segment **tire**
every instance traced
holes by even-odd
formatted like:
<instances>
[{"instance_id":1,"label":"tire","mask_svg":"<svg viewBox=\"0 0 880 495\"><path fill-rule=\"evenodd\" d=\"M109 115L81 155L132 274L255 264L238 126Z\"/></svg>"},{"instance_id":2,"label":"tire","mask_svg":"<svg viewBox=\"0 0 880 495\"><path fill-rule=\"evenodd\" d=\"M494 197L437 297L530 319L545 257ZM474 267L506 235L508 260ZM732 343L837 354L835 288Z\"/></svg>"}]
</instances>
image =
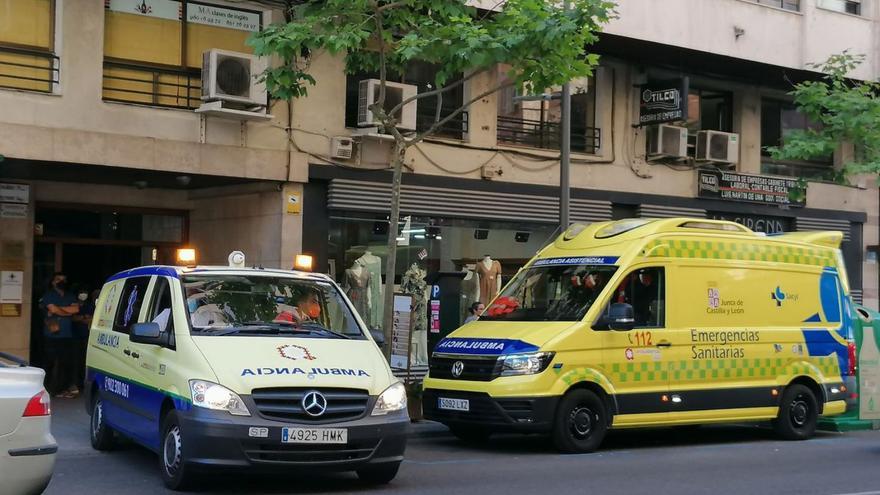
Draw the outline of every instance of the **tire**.
<instances>
[{"instance_id":1,"label":"tire","mask_svg":"<svg viewBox=\"0 0 880 495\"><path fill-rule=\"evenodd\" d=\"M116 444L115 437L115 433L109 425L107 425L103 409L103 402L99 391L95 391L91 409L90 428L90 440L92 448L99 451L108 451L113 450Z\"/></svg>"},{"instance_id":2,"label":"tire","mask_svg":"<svg viewBox=\"0 0 880 495\"><path fill-rule=\"evenodd\" d=\"M571 391L565 395L558 406L552 432L553 443L558 450L564 453L586 453L595 451L600 445L606 434L609 423L605 405L601 399L593 392L581 389Z\"/></svg>"},{"instance_id":3,"label":"tire","mask_svg":"<svg viewBox=\"0 0 880 495\"><path fill-rule=\"evenodd\" d=\"M472 444L485 443L491 437L491 431L472 426L450 426L449 429L453 435L463 442Z\"/></svg>"},{"instance_id":4,"label":"tire","mask_svg":"<svg viewBox=\"0 0 880 495\"><path fill-rule=\"evenodd\" d=\"M395 463L391 464L382 464L382 465L366 467L356 471L357 474L360 480L368 484L377 485L382 485L390 483L396 476L400 467L400 463Z\"/></svg>"},{"instance_id":5,"label":"tire","mask_svg":"<svg viewBox=\"0 0 880 495\"><path fill-rule=\"evenodd\" d=\"M196 484L196 478L191 468L187 463L179 419L177 411L171 410L166 415L162 422L162 438L158 459L161 476L164 483L169 489L177 491L188 490Z\"/></svg>"},{"instance_id":6,"label":"tire","mask_svg":"<svg viewBox=\"0 0 880 495\"><path fill-rule=\"evenodd\" d=\"M817 426L818 416L818 403L815 395L811 389L804 385L794 384L786 387L781 401L777 418L773 422L774 429L779 436L787 440L805 440L811 438L814 434Z\"/></svg>"}]
</instances>

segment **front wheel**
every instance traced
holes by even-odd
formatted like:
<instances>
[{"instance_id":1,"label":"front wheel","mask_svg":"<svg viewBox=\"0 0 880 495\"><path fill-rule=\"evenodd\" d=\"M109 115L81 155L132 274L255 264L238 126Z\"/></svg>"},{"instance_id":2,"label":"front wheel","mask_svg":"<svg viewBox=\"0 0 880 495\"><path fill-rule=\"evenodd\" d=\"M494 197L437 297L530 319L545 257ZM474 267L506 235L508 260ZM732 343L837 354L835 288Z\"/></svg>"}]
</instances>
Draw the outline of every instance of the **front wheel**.
<instances>
[{"instance_id":1,"label":"front wheel","mask_svg":"<svg viewBox=\"0 0 880 495\"><path fill-rule=\"evenodd\" d=\"M108 451L113 449L115 445L114 431L109 426L106 421L103 401L100 396L100 392L96 391L94 399L92 403L90 423L90 439L91 445L95 450L102 451Z\"/></svg>"},{"instance_id":2,"label":"front wheel","mask_svg":"<svg viewBox=\"0 0 880 495\"><path fill-rule=\"evenodd\" d=\"M382 485L390 483L396 476L400 467L400 463L394 463L383 465L366 467L356 471L359 478L362 481L369 484Z\"/></svg>"},{"instance_id":3,"label":"front wheel","mask_svg":"<svg viewBox=\"0 0 880 495\"><path fill-rule=\"evenodd\" d=\"M565 395L558 406L552 432L553 442L557 449L564 453L586 453L595 451L600 445L606 434L608 425L608 418L605 405L601 399L593 392L581 389L572 391Z\"/></svg>"},{"instance_id":4,"label":"front wheel","mask_svg":"<svg viewBox=\"0 0 880 495\"><path fill-rule=\"evenodd\" d=\"M787 440L805 440L811 438L815 432L818 420L818 403L815 395L810 388L800 384L795 384L786 388L781 401L777 418L773 422L774 429L778 435Z\"/></svg>"},{"instance_id":5,"label":"front wheel","mask_svg":"<svg viewBox=\"0 0 880 495\"><path fill-rule=\"evenodd\" d=\"M195 484L195 477L186 461L185 452L178 413L173 410L168 412L162 423L162 443L159 455L159 465L162 478L166 486L175 491L188 489Z\"/></svg>"}]
</instances>

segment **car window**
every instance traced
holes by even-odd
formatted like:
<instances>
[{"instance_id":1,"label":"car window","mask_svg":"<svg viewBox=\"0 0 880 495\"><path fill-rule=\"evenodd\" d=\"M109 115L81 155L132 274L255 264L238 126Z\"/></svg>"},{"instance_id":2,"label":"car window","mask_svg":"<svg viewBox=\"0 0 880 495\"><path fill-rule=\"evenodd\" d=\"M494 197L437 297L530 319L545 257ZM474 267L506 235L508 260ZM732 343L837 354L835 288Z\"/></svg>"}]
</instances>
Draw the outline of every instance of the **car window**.
<instances>
[{"instance_id":1,"label":"car window","mask_svg":"<svg viewBox=\"0 0 880 495\"><path fill-rule=\"evenodd\" d=\"M129 333L130 326L137 322L145 297L150 279L150 277L133 277L126 280L120 297L114 322L113 330L122 333Z\"/></svg>"},{"instance_id":2,"label":"car window","mask_svg":"<svg viewBox=\"0 0 880 495\"><path fill-rule=\"evenodd\" d=\"M158 277L154 289L152 298L146 321L159 324L160 332L173 331L171 285L167 279L163 277Z\"/></svg>"},{"instance_id":3,"label":"car window","mask_svg":"<svg viewBox=\"0 0 880 495\"><path fill-rule=\"evenodd\" d=\"M639 268L625 276L612 293L603 314L608 314L611 304L618 303L624 303L632 305L635 318L635 328L661 328L665 326L665 270L661 267Z\"/></svg>"}]
</instances>

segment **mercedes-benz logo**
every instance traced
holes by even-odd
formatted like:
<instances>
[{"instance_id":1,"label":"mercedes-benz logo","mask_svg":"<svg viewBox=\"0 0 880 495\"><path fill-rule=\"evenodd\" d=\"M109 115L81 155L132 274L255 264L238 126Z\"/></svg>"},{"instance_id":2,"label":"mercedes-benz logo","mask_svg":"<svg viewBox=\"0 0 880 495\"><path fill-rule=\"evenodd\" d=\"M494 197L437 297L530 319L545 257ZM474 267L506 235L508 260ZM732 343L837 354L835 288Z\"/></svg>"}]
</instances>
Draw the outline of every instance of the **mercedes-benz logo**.
<instances>
[{"instance_id":1,"label":"mercedes-benz logo","mask_svg":"<svg viewBox=\"0 0 880 495\"><path fill-rule=\"evenodd\" d=\"M313 417L318 417L325 413L327 406L327 399L320 392L314 391L310 391L304 395L301 403L303 408L307 414Z\"/></svg>"},{"instance_id":2,"label":"mercedes-benz logo","mask_svg":"<svg viewBox=\"0 0 880 495\"><path fill-rule=\"evenodd\" d=\"M461 361L456 361L452 366L451 372L452 372L453 377L458 378L462 373L464 369L464 363Z\"/></svg>"}]
</instances>

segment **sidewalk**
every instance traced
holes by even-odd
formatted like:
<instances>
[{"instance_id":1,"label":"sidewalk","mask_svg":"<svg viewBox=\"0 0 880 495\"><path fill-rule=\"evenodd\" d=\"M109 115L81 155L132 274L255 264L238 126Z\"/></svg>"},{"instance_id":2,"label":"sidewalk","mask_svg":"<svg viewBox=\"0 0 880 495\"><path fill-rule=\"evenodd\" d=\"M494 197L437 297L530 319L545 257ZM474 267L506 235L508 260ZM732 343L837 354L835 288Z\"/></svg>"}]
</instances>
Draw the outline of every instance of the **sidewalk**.
<instances>
[{"instance_id":1,"label":"sidewalk","mask_svg":"<svg viewBox=\"0 0 880 495\"><path fill-rule=\"evenodd\" d=\"M77 455L94 452L91 447L89 438L90 418L84 406L84 399L80 398L70 399L52 398L52 432L59 446L59 456ZM424 420L416 423L411 423L410 430L410 439L415 439L440 437L449 435L448 429L441 424L431 421Z\"/></svg>"}]
</instances>

